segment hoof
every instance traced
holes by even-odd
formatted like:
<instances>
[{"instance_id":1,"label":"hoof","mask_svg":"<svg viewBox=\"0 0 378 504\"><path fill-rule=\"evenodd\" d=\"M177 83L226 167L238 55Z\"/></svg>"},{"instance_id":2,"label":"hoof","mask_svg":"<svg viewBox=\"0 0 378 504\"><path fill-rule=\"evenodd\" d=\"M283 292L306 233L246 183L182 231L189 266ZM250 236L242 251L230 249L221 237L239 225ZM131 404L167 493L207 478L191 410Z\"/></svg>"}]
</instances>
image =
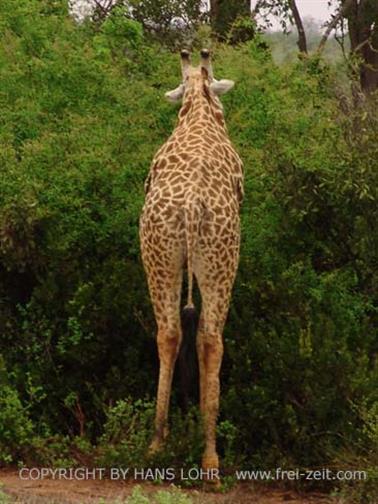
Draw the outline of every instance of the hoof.
<instances>
[{"instance_id":1,"label":"hoof","mask_svg":"<svg viewBox=\"0 0 378 504\"><path fill-rule=\"evenodd\" d=\"M204 471L205 476L204 483L204 487L206 491L218 491L221 487L221 483L219 471L219 459L217 454L209 456L205 454L202 459L202 471Z\"/></svg>"},{"instance_id":2,"label":"hoof","mask_svg":"<svg viewBox=\"0 0 378 504\"><path fill-rule=\"evenodd\" d=\"M219 466L219 458L217 454L216 453L212 455L203 455L202 460L202 469L205 470L212 470L210 469L218 470Z\"/></svg>"},{"instance_id":3,"label":"hoof","mask_svg":"<svg viewBox=\"0 0 378 504\"><path fill-rule=\"evenodd\" d=\"M218 479L209 480L205 480L203 485L203 489L207 492L217 492L221 491L222 487L221 481L218 477Z\"/></svg>"}]
</instances>

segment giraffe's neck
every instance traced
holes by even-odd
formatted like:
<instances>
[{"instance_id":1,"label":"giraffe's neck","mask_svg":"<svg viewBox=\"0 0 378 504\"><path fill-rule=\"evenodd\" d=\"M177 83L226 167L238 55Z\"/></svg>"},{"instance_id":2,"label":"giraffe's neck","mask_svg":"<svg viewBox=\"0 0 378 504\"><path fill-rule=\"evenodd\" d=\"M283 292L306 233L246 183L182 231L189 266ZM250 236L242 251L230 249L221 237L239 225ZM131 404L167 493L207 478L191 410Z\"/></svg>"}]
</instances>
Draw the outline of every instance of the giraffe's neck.
<instances>
[{"instance_id":1,"label":"giraffe's neck","mask_svg":"<svg viewBox=\"0 0 378 504\"><path fill-rule=\"evenodd\" d=\"M213 98L205 92L201 90L196 90L187 93L185 96L184 101L179 113L179 121L176 129L183 130L192 131L194 127L200 125L203 130L210 130L215 131L222 136L228 138L228 135L221 106L215 102Z\"/></svg>"}]
</instances>

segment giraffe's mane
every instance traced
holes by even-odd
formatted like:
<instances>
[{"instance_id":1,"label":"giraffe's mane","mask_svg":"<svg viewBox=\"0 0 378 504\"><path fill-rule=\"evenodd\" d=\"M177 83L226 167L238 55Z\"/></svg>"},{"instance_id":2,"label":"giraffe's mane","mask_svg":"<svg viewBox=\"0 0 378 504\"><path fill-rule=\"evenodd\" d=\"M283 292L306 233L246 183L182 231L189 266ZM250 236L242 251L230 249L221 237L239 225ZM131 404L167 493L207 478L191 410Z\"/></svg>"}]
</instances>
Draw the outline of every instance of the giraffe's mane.
<instances>
[{"instance_id":1,"label":"giraffe's mane","mask_svg":"<svg viewBox=\"0 0 378 504\"><path fill-rule=\"evenodd\" d=\"M200 85L191 86L185 91L181 108L179 114L180 121L185 119L194 106L201 100L203 102L199 108L198 113L202 115L202 119L205 115L212 116L219 125L224 126L223 109L222 105L219 99L212 94L210 90L210 86L208 80L201 77ZM196 75L196 80L199 80Z\"/></svg>"}]
</instances>

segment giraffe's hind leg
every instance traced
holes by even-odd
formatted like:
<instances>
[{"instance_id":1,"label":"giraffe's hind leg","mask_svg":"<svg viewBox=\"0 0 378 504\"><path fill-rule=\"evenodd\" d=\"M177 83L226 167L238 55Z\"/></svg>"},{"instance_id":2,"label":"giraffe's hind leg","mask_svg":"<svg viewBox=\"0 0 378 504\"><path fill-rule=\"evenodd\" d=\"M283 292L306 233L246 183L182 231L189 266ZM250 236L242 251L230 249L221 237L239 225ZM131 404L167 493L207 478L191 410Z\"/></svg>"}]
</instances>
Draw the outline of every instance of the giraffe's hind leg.
<instances>
[{"instance_id":1,"label":"giraffe's hind leg","mask_svg":"<svg viewBox=\"0 0 378 504\"><path fill-rule=\"evenodd\" d=\"M202 461L202 467L206 470L219 468L219 460L216 448L216 425L219 408L220 386L220 381L219 377L223 354L223 330L229 308L232 286L234 281L238 259L238 243L233 247L229 247L227 260L221 263L216 260L221 247L204 252L197 259L195 266L195 272L202 299L202 307L197 336L197 347L200 375L200 405L204 423L205 445Z\"/></svg>"},{"instance_id":2,"label":"giraffe's hind leg","mask_svg":"<svg viewBox=\"0 0 378 504\"><path fill-rule=\"evenodd\" d=\"M220 386L220 381L219 377L223 354L223 346L222 335L224 322L228 308L228 299L222 299L218 296L214 296L214 292L209 296L201 291L202 299L202 310L197 338L197 347L200 375L200 406L202 415L204 422L205 450L203 454L202 463L203 469L218 469L219 465L219 460L216 448L216 425L219 408Z\"/></svg>"},{"instance_id":3,"label":"giraffe's hind leg","mask_svg":"<svg viewBox=\"0 0 378 504\"><path fill-rule=\"evenodd\" d=\"M180 346L182 338L180 319L180 299L182 280L182 271L176 271L176 273L165 274L163 279L161 275L156 283L149 277L149 286L158 328L157 336L157 340L159 360L159 376L155 422L154 436L149 449L151 454L161 449L168 432L168 413L174 367Z\"/></svg>"}]
</instances>

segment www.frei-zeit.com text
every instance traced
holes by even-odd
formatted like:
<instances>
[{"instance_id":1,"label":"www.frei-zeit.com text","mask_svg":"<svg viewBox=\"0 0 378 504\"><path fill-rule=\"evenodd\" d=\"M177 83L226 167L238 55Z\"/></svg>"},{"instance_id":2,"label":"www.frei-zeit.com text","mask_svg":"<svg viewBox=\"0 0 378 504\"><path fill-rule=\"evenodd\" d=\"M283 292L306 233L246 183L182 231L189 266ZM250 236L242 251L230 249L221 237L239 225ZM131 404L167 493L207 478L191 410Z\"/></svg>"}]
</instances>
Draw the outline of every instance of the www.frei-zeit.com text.
<instances>
[{"instance_id":1,"label":"www.frei-zeit.com text","mask_svg":"<svg viewBox=\"0 0 378 504\"><path fill-rule=\"evenodd\" d=\"M218 469L211 469L205 470L195 467L187 469L181 468L137 468L133 467L125 468L114 467L109 469L100 467L92 468L83 467L71 468L24 467L19 470L19 478L23 480L41 480L45 479L66 480L100 480L104 479L117 480L132 479L142 481L206 480L219 478L222 476ZM367 472L363 470L333 470L326 468L311 470L298 468L289 470L280 468L269 470L259 470L255 469L234 471L234 475L237 480L244 481L281 481L285 480L336 481L367 480Z\"/></svg>"}]
</instances>

